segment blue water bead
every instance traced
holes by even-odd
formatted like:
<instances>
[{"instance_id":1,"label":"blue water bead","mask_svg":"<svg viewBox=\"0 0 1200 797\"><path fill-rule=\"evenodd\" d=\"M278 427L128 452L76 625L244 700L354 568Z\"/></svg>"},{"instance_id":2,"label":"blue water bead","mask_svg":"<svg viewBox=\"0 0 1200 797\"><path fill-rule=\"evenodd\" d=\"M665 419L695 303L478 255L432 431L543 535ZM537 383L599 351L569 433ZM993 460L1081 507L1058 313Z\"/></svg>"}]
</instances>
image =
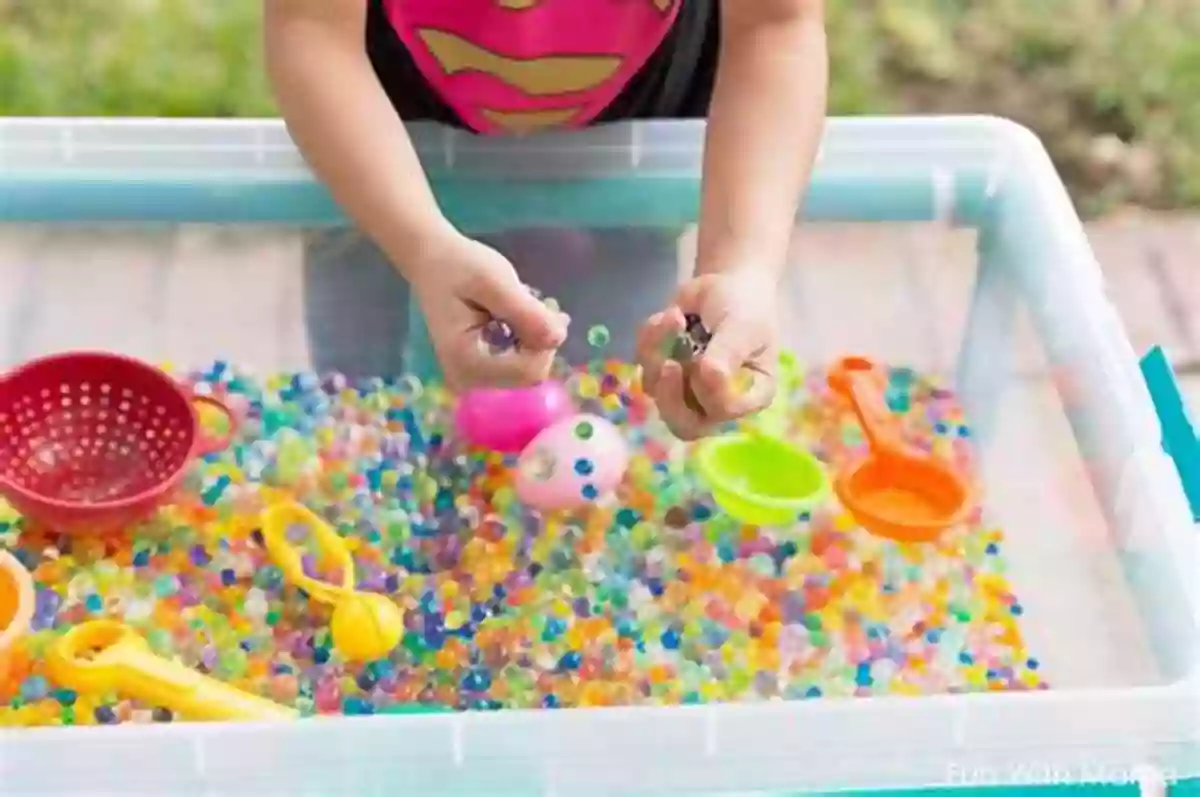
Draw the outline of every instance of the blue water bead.
<instances>
[{"instance_id":1,"label":"blue water bead","mask_svg":"<svg viewBox=\"0 0 1200 797\"><path fill-rule=\"evenodd\" d=\"M582 663L582 657L580 653L576 651L568 651L559 659L558 668L561 671L572 671L578 669Z\"/></svg>"},{"instance_id":2,"label":"blue water bead","mask_svg":"<svg viewBox=\"0 0 1200 797\"><path fill-rule=\"evenodd\" d=\"M322 381L316 374L309 372L301 372L294 375L291 381L291 385L293 390L299 393L306 393L318 390L322 388Z\"/></svg>"},{"instance_id":3,"label":"blue water bead","mask_svg":"<svg viewBox=\"0 0 1200 797\"><path fill-rule=\"evenodd\" d=\"M892 412L901 413L907 413L911 408L911 399L910 394L906 391L889 389L885 393L886 404Z\"/></svg>"},{"instance_id":4,"label":"blue water bead","mask_svg":"<svg viewBox=\"0 0 1200 797\"><path fill-rule=\"evenodd\" d=\"M695 521L699 522L703 522L709 519L713 516L713 512L712 508L704 504L696 503L692 508L692 516Z\"/></svg>"},{"instance_id":5,"label":"blue water bead","mask_svg":"<svg viewBox=\"0 0 1200 797\"><path fill-rule=\"evenodd\" d=\"M567 623L561 619L556 617L552 617L547 620L542 633L542 640L548 642L554 641L562 636L567 631Z\"/></svg>"},{"instance_id":6,"label":"blue water bead","mask_svg":"<svg viewBox=\"0 0 1200 797\"><path fill-rule=\"evenodd\" d=\"M968 666L974 664L974 659L972 655L965 651L959 654L958 658L960 663Z\"/></svg>"},{"instance_id":7,"label":"blue water bead","mask_svg":"<svg viewBox=\"0 0 1200 797\"><path fill-rule=\"evenodd\" d=\"M469 671L462 681L462 686L465 691L472 692L484 692L489 689L492 683L492 675L487 669L481 668L477 668Z\"/></svg>"},{"instance_id":8,"label":"blue water bead","mask_svg":"<svg viewBox=\"0 0 1200 797\"><path fill-rule=\"evenodd\" d=\"M46 678L38 674L34 674L24 679L20 686L20 695L24 700L29 702L41 700L46 697L50 690L50 685Z\"/></svg>"},{"instance_id":9,"label":"blue water bead","mask_svg":"<svg viewBox=\"0 0 1200 797\"><path fill-rule=\"evenodd\" d=\"M84 599L85 606L88 611L94 613L100 612L103 608L103 598L96 594L90 594Z\"/></svg>"},{"instance_id":10,"label":"blue water bead","mask_svg":"<svg viewBox=\"0 0 1200 797\"><path fill-rule=\"evenodd\" d=\"M909 388L914 382L916 378L916 374L912 369L904 367L898 367L891 370L888 375L890 384L898 388L905 389Z\"/></svg>"},{"instance_id":11,"label":"blue water bead","mask_svg":"<svg viewBox=\"0 0 1200 797\"><path fill-rule=\"evenodd\" d=\"M155 594L161 597L168 597L174 594L177 589L177 580L175 576L170 574L163 574L155 578L153 586Z\"/></svg>"},{"instance_id":12,"label":"blue water bead","mask_svg":"<svg viewBox=\"0 0 1200 797\"><path fill-rule=\"evenodd\" d=\"M211 507L218 503L227 488L232 484L232 480L228 475L222 474L215 481L212 485L201 493L201 499L204 504Z\"/></svg>"},{"instance_id":13,"label":"blue water bead","mask_svg":"<svg viewBox=\"0 0 1200 797\"><path fill-rule=\"evenodd\" d=\"M804 698L809 699L814 699L822 697L822 690L816 686L812 686L807 689L804 694Z\"/></svg>"},{"instance_id":14,"label":"blue water bead","mask_svg":"<svg viewBox=\"0 0 1200 797\"><path fill-rule=\"evenodd\" d=\"M553 694L548 694L542 697L542 707L552 709L559 708L561 704L558 698Z\"/></svg>"},{"instance_id":15,"label":"blue water bead","mask_svg":"<svg viewBox=\"0 0 1200 797\"><path fill-rule=\"evenodd\" d=\"M132 562L135 567L145 567L150 563L151 555L151 551L148 549L143 549L135 552L132 559Z\"/></svg>"},{"instance_id":16,"label":"blue water bead","mask_svg":"<svg viewBox=\"0 0 1200 797\"><path fill-rule=\"evenodd\" d=\"M33 623L35 630L42 630L53 625L57 613L62 603L62 598L53 590L45 588L39 588L36 593Z\"/></svg>"},{"instance_id":17,"label":"blue water bead","mask_svg":"<svg viewBox=\"0 0 1200 797\"><path fill-rule=\"evenodd\" d=\"M108 705L100 705L95 708L93 713L97 722L101 724L117 724L119 719L114 709Z\"/></svg>"},{"instance_id":18,"label":"blue water bead","mask_svg":"<svg viewBox=\"0 0 1200 797\"><path fill-rule=\"evenodd\" d=\"M631 618L623 617L616 622L615 626L616 630L620 638L636 639L640 634L637 622Z\"/></svg>"},{"instance_id":19,"label":"blue water bead","mask_svg":"<svg viewBox=\"0 0 1200 797\"><path fill-rule=\"evenodd\" d=\"M62 706L71 706L75 705L78 696L75 691L68 689L57 689L54 693L55 698Z\"/></svg>"},{"instance_id":20,"label":"blue water bead","mask_svg":"<svg viewBox=\"0 0 1200 797\"><path fill-rule=\"evenodd\" d=\"M863 687L870 687L873 683L873 679L871 676L871 665L867 662L863 662L858 664L856 668L855 681L856 685Z\"/></svg>"},{"instance_id":21,"label":"blue water bead","mask_svg":"<svg viewBox=\"0 0 1200 797\"><path fill-rule=\"evenodd\" d=\"M679 632L673 628L669 628L661 636L661 640L663 647L669 650L675 650L679 648L681 640Z\"/></svg>"},{"instance_id":22,"label":"blue water bead","mask_svg":"<svg viewBox=\"0 0 1200 797\"><path fill-rule=\"evenodd\" d=\"M375 709L371 702L360 697L354 696L350 696L343 699L343 711L346 716L363 716L373 714Z\"/></svg>"},{"instance_id":23,"label":"blue water bead","mask_svg":"<svg viewBox=\"0 0 1200 797\"><path fill-rule=\"evenodd\" d=\"M640 514L635 510L625 507L617 511L615 518L617 525L626 529L632 529L640 520Z\"/></svg>"},{"instance_id":24,"label":"blue water bead","mask_svg":"<svg viewBox=\"0 0 1200 797\"><path fill-rule=\"evenodd\" d=\"M320 665L326 664L329 660L331 656L329 649L318 646L313 648L313 662Z\"/></svg>"},{"instance_id":25,"label":"blue water bead","mask_svg":"<svg viewBox=\"0 0 1200 797\"><path fill-rule=\"evenodd\" d=\"M374 688L378 681L377 675L369 667L363 669L356 678L356 684L361 691L368 692Z\"/></svg>"},{"instance_id":26,"label":"blue water bead","mask_svg":"<svg viewBox=\"0 0 1200 797\"><path fill-rule=\"evenodd\" d=\"M368 667L372 672L377 680L385 680L390 678L396 673L396 667L394 663L388 659L382 659L370 663Z\"/></svg>"}]
</instances>

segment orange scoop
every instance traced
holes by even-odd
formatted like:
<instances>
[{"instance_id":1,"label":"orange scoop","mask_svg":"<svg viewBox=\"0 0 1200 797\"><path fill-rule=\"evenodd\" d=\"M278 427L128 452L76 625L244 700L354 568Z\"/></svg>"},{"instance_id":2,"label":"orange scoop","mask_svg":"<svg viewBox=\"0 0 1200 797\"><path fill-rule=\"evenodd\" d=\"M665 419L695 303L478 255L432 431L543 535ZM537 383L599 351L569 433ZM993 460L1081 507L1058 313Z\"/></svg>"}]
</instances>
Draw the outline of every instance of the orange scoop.
<instances>
[{"instance_id":1,"label":"orange scoop","mask_svg":"<svg viewBox=\"0 0 1200 797\"><path fill-rule=\"evenodd\" d=\"M914 449L902 441L896 424L883 400L885 377L872 361L859 357L846 357L836 364L827 378L832 389L850 401L870 445L871 455L843 469L835 483L835 490L842 503L860 525L874 534L902 542L929 542L945 530L963 521L970 508L970 490L964 479L949 466L933 456Z\"/></svg>"}]
</instances>

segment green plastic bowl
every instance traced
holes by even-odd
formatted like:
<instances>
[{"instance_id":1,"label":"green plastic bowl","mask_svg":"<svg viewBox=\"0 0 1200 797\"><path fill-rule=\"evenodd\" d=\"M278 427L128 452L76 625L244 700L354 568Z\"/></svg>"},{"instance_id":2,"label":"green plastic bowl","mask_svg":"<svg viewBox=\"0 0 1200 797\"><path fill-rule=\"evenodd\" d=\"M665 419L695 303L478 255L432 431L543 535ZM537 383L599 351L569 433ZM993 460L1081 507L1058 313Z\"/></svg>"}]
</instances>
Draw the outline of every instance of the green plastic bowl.
<instances>
[{"instance_id":1,"label":"green plastic bowl","mask_svg":"<svg viewBox=\"0 0 1200 797\"><path fill-rule=\"evenodd\" d=\"M763 433L736 433L706 441L697 448L695 464L697 471L707 484L717 505L731 516L745 524L765 526L790 525L801 513L809 512L824 501L830 493L830 482L823 464L809 451Z\"/></svg>"}]
</instances>

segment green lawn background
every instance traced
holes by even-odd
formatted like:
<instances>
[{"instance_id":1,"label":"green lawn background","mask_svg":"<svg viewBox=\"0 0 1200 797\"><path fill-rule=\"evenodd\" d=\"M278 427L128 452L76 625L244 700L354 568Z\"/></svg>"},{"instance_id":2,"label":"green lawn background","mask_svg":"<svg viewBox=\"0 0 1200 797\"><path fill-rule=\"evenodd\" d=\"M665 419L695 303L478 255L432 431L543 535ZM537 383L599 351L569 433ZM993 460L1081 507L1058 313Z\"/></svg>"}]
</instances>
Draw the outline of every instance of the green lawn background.
<instances>
[{"instance_id":1,"label":"green lawn background","mask_svg":"<svg viewBox=\"0 0 1200 797\"><path fill-rule=\"evenodd\" d=\"M829 0L833 66L832 111L842 114L952 112L986 112L1012 117L1032 126L1046 141L1077 197L1092 211L1130 202L1152 207L1200 207L1200 0ZM227 117L274 115L261 67L258 0L0 0L0 115L208 116Z\"/></svg>"}]
</instances>

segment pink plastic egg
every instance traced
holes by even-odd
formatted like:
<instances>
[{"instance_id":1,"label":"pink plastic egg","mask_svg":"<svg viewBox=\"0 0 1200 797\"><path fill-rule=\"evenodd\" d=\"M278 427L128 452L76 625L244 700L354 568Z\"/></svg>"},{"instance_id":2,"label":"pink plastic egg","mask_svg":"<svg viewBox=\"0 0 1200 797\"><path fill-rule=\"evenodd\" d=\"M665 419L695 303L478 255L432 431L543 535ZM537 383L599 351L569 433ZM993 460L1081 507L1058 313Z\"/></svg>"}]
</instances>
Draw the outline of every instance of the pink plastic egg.
<instances>
[{"instance_id":1,"label":"pink plastic egg","mask_svg":"<svg viewBox=\"0 0 1200 797\"><path fill-rule=\"evenodd\" d=\"M610 421L596 415L582 414L561 421L539 433L521 455L518 462L515 484L518 497L528 505L541 510L571 509L590 503L614 490L623 478L629 462L628 446L618 430Z\"/></svg>"},{"instance_id":2,"label":"pink plastic egg","mask_svg":"<svg viewBox=\"0 0 1200 797\"><path fill-rule=\"evenodd\" d=\"M568 392L559 381L546 381L534 386L521 388L488 388L468 391L460 398L455 417L458 433L471 445L505 453L519 453L541 432L557 422L573 414L575 410Z\"/></svg>"}]
</instances>

